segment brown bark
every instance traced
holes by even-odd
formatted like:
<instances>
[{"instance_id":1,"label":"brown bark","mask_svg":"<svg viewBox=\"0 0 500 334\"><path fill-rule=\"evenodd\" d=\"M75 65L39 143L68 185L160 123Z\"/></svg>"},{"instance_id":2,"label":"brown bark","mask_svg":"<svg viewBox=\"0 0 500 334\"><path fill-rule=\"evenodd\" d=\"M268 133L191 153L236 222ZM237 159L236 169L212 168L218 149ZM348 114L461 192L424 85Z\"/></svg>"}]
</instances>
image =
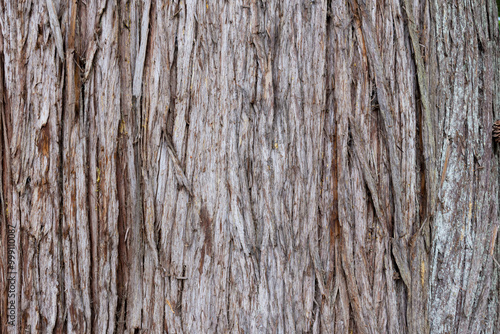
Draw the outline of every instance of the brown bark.
<instances>
[{"instance_id":1,"label":"brown bark","mask_svg":"<svg viewBox=\"0 0 500 334\"><path fill-rule=\"evenodd\" d=\"M498 149L492 137L493 122L500 117L500 53L496 3L492 0L452 1L365 0L291 1L268 0L204 1L109 0L89 1L4 1L0 1L0 185L1 191L0 332L113 333L228 333L494 333L499 331L497 247L499 171ZM10 302L15 301L15 326L8 324ZM15 250L9 259L9 240L14 240Z\"/></svg>"}]
</instances>

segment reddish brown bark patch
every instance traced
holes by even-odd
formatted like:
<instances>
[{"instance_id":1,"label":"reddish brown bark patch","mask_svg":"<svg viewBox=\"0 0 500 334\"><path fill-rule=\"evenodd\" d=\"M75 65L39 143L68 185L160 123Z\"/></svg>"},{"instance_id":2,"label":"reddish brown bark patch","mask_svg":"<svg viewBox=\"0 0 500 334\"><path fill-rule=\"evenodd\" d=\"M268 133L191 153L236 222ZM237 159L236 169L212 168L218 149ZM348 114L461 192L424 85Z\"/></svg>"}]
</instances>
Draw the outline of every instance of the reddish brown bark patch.
<instances>
[{"instance_id":1,"label":"reddish brown bark patch","mask_svg":"<svg viewBox=\"0 0 500 334\"><path fill-rule=\"evenodd\" d=\"M205 235L204 244L205 252L203 252L208 254L209 255L213 254L212 253L212 230L211 223L212 225L212 220L210 217L205 205L204 204L201 208L200 213L201 225L203 229Z\"/></svg>"},{"instance_id":2,"label":"reddish brown bark patch","mask_svg":"<svg viewBox=\"0 0 500 334\"><path fill-rule=\"evenodd\" d=\"M42 127L40 131L37 145L39 152L41 152L44 156L48 156L49 150L50 136L50 132L49 127L46 125Z\"/></svg>"}]
</instances>

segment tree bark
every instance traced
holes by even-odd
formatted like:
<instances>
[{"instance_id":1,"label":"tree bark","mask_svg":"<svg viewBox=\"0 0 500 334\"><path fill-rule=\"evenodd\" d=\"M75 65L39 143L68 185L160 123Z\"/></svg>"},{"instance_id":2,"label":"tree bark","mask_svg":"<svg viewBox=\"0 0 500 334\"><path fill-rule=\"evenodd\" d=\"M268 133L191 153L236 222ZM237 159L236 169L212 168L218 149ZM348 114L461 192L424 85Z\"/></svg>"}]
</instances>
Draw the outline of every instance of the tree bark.
<instances>
[{"instance_id":1,"label":"tree bark","mask_svg":"<svg viewBox=\"0 0 500 334\"><path fill-rule=\"evenodd\" d=\"M500 117L500 43L496 4L494 0L448 1L303 0L167 1L145 0L30 1L1 0L0 5L0 183L1 189L0 332L12 333L276 333L493 333L500 332L497 234L499 222L499 154L492 137L492 123Z\"/></svg>"}]
</instances>

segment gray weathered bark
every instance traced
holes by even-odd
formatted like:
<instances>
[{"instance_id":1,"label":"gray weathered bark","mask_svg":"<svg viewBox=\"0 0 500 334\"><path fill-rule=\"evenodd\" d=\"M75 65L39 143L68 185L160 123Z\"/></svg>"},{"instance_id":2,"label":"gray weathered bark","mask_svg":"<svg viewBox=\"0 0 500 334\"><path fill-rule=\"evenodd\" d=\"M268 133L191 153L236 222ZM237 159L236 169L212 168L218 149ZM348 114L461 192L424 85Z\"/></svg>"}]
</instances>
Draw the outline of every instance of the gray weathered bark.
<instances>
[{"instance_id":1,"label":"gray weathered bark","mask_svg":"<svg viewBox=\"0 0 500 334\"><path fill-rule=\"evenodd\" d=\"M494 258L500 255L497 239L499 211L499 157L490 131L494 120L500 118L500 44L496 5L493 0L449 1L302 0L168 1L145 0L31 1L1 0L0 5L0 104L1 184L0 332L115 333L226 333L495 333L500 331L498 273ZM8 324L10 301L16 301L15 326ZM13 256L9 258L8 237L15 241ZM9 287L15 288L15 298L9 297Z\"/></svg>"}]
</instances>

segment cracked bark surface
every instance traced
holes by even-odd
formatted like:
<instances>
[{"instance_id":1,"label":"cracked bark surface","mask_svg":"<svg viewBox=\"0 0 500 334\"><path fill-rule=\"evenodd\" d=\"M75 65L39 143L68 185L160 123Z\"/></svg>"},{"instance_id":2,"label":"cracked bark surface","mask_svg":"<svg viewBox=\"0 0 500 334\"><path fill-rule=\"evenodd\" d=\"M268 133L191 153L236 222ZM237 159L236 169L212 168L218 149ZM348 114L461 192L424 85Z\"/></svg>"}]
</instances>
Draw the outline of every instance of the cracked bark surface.
<instances>
[{"instance_id":1,"label":"cracked bark surface","mask_svg":"<svg viewBox=\"0 0 500 334\"><path fill-rule=\"evenodd\" d=\"M447 1L303 0L167 1L146 0L46 1L1 1L0 6L0 155L1 181L0 332L12 333L217 333L494 333L500 331L498 271L493 257L500 257L496 240L499 221L499 157L491 132L494 121L500 118L500 43L496 4L493 0ZM14 327L7 324L7 224L16 226L17 320Z\"/></svg>"}]
</instances>

